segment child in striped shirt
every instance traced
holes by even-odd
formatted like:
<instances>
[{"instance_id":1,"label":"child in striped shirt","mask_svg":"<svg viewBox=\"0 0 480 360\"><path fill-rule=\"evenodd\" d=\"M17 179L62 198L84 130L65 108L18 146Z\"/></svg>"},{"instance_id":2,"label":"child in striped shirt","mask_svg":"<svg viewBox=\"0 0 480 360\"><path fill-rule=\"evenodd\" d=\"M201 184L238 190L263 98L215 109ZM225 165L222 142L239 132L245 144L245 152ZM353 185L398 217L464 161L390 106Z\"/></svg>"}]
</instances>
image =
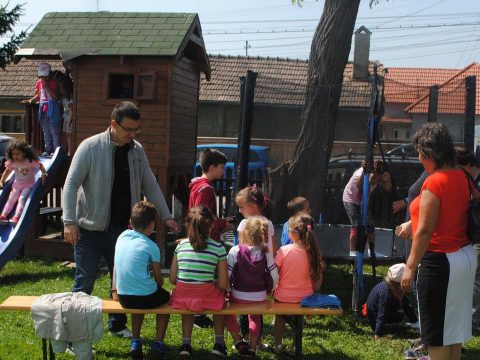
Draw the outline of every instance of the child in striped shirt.
<instances>
[{"instance_id":1,"label":"child in striped shirt","mask_svg":"<svg viewBox=\"0 0 480 360\"><path fill-rule=\"evenodd\" d=\"M190 208L186 219L188 239L181 240L176 249L172 262L170 277L170 282L176 286L172 293L169 304L175 309L181 309L193 311L197 313L207 309L212 310L222 310L225 301L224 292L228 286L228 278L226 258L226 251L222 244L213 240L209 236L215 218L207 207L201 206ZM182 323L183 343L179 350L180 359L189 359L192 353L191 338L194 319L194 315L182 315ZM224 338L224 315L213 315L215 334L215 344L211 354L222 357L227 356ZM217 271L217 280L214 279Z\"/></svg>"},{"instance_id":2,"label":"child in striped shirt","mask_svg":"<svg viewBox=\"0 0 480 360\"><path fill-rule=\"evenodd\" d=\"M265 301L267 297L267 293L271 293L278 281L278 271L272 254L269 250L267 245L268 233L268 222L265 218L258 216L253 216L246 219L244 234L242 238L242 244L232 247L227 258L227 262L231 291L231 302L252 303ZM226 317L227 328L234 339L236 347L240 355L252 358L256 357L256 349L260 339L261 331L261 315L248 315L249 330L250 338L250 345L240 337L237 319L233 314Z\"/></svg>"}]
</instances>

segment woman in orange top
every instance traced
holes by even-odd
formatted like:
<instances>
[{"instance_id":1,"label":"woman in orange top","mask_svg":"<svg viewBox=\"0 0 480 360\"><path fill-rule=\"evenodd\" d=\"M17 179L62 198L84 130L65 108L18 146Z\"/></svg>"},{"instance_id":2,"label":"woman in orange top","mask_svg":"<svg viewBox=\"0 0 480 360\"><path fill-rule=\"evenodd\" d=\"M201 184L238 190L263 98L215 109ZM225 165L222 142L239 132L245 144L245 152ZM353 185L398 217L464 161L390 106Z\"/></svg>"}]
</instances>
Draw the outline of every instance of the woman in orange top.
<instances>
[{"instance_id":1,"label":"woman in orange top","mask_svg":"<svg viewBox=\"0 0 480 360\"><path fill-rule=\"evenodd\" d=\"M474 277L477 261L466 233L470 195L467 177L462 170L455 167L455 152L449 131L445 125L437 123L426 123L414 136L413 143L419 154L419 159L429 175L423 185L419 196L413 200L410 207L413 235L413 243L401 284L404 290L411 291L415 270L418 265L418 301L422 343L427 346L431 360L446 359L460 359L461 344L471 338L472 302Z\"/></svg>"}]
</instances>

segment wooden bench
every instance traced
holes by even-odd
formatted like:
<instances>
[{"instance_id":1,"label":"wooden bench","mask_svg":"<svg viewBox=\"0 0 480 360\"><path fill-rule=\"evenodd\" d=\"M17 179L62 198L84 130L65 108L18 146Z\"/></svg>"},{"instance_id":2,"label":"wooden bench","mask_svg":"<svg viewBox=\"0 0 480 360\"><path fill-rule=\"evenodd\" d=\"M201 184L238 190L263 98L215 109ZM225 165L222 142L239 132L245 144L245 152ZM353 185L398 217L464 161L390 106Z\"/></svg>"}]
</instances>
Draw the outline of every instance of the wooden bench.
<instances>
[{"instance_id":1,"label":"wooden bench","mask_svg":"<svg viewBox=\"0 0 480 360\"><path fill-rule=\"evenodd\" d=\"M175 314L182 315L205 314L237 315L241 314L264 315L291 315L295 318L293 329L295 334L294 339L296 353L294 358L302 358L303 315L322 315L339 316L343 313L342 309L312 308L302 307L298 304L281 303L270 300L256 304L244 304L227 302L222 310L218 311L208 310L200 312L194 312L183 310L173 309L169 305L165 305L152 309L127 309L122 307L119 302L111 300L103 300L103 313L110 313L139 314ZM9 296L0 306L0 310L11 311L31 311L32 304L38 299L38 296ZM46 339L42 339L43 355L43 359L47 360L47 343ZM55 358L50 346L50 360Z\"/></svg>"}]
</instances>

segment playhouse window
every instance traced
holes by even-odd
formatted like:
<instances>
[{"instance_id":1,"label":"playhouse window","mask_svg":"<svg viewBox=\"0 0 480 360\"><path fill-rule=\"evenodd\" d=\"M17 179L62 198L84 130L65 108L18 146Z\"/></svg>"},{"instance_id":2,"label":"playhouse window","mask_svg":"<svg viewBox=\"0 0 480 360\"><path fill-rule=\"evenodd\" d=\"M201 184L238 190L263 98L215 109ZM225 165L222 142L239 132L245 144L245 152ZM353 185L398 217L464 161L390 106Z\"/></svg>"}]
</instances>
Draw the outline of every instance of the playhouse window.
<instances>
[{"instance_id":1,"label":"playhouse window","mask_svg":"<svg viewBox=\"0 0 480 360\"><path fill-rule=\"evenodd\" d=\"M109 74L108 91L109 98L116 99L134 99L134 91L135 75L131 74Z\"/></svg>"}]
</instances>

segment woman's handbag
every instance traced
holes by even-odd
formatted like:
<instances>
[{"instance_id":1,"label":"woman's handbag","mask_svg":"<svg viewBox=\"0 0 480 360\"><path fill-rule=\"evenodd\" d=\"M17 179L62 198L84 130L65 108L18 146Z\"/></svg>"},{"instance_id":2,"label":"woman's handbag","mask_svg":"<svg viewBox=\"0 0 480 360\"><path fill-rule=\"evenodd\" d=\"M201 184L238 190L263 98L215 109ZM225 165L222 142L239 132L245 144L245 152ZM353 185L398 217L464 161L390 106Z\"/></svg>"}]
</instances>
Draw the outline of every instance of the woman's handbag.
<instances>
[{"instance_id":1,"label":"woman's handbag","mask_svg":"<svg viewBox=\"0 0 480 360\"><path fill-rule=\"evenodd\" d=\"M480 243L480 193L471 174L466 170L462 168L467 178L470 194L469 212L469 216L467 230L467 234L472 244L476 244Z\"/></svg>"}]
</instances>

